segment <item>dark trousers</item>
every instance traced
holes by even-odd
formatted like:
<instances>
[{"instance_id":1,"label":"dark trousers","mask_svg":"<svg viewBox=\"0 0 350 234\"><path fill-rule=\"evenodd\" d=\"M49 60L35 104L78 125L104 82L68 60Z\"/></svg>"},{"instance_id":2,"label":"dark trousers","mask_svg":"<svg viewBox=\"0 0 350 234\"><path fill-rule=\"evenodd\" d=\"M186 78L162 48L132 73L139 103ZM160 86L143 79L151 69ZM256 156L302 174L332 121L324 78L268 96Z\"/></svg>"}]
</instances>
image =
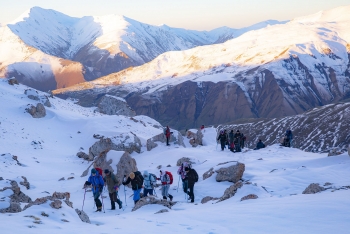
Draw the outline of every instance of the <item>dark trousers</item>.
<instances>
[{"instance_id":1,"label":"dark trousers","mask_svg":"<svg viewBox=\"0 0 350 234\"><path fill-rule=\"evenodd\" d=\"M183 189L184 193L187 193L188 191L188 180L184 179L182 181Z\"/></svg>"},{"instance_id":2,"label":"dark trousers","mask_svg":"<svg viewBox=\"0 0 350 234\"><path fill-rule=\"evenodd\" d=\"M148 195L148 193L151 195L153 195L153 189L145 189L144 187L143 195L144 197Z\"/></svg>"},{"instance_id":3,"label":"dark trousers","mask_svg":"<svg viewBox=\"0 0 350 234\"><path fill-rule=\"evenodd\" d=\"M171 136L167 137L166 138L167 145L169 145L169 141L170 137Z\"/></svg>"},{"instance_id":4,"label":"dark trousers","mask_svg":"<svg viewBox=\"0 0 350 234\"><path fill-rule=\"evenodd\" d=\"M221 149L224 150L226 142L221 141Z\"/></svg>"},{"instance_id":5,"label":"dark trousers","mask_svg":"<svg viewBox=\"0 0 350 234\"><path fill-rule=\"evenodd\" d=\"M194 184L188 184L189 192L187 192L191 199L191 202L194 202L195 197L194 196Z\"/></svg>"},{"instance_id":6,"label":"dark trousers","mask_svg":"<svg viewBox=\"0 0 350 234\"><path fill-rule=\"evenodd\" d=\"M100 192L96 192L92 194L94 195L94 200L97 208L101 208L102 206L102 204L99 198L100 194Z\"/></svg>"},{"instance_id":7,"label":"dark trousers","mask_svg":"<svg viewBox=\"0 0 350 234\"><path fill-rule=\"evenodd\" d=\"M121 201L118 199L118 195L117 192L112 192L114 193L109 193L109 197L111 201L111 208L114 209L115 209L115 203L116 201L119 206L121 205Z\"/></svg>"}]
</instances>

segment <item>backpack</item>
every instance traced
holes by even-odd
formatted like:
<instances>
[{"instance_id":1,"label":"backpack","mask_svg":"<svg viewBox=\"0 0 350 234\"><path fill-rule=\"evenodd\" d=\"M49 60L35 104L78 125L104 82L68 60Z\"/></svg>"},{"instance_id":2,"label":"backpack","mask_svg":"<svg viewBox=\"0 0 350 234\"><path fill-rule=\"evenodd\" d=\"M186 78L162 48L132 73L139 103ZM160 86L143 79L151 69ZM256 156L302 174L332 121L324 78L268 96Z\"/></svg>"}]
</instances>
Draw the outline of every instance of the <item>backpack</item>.
<instances>
[{"instance_id":1,"label":"backpack","mask_svg":"<svg viewBox=\"0 0 350 234\"><path fill-rule=\"evenodd\" d=\"M197 172L193 169L191 169L189 173L189 175L192 177L188 178L194 181L194 182L198 182L198 178L199 180ZM190 173L191 172L193 173Z\"/></svg>"},{"instance_id":2,"label":"backpack","mask_svg":"<svg viewBox=\"0 0 350 234\"><path fill-rule=\"evenodd\" d=\"M156 184L157 176L155 174L149 173L149 176L150 184L153 188L154 186L154 185L151 179L151 177L153 177Z\"/></svg>"},{"instance_id":3,"label":"backpack","mask_svg":"<svg viewBox=\"0 0 350 234\"><path fill-rule=\"evenodd\" d=\"M166 173L169 177L170 181L169 185L170 184L174 183L173 182L173 175L170 173L172 172L166 171Z\"/></svg>"},{"instance_id":4,"label":"backpack","mask_svg":"<svg viewBox=\"0 0 350 234\"><path fill-rule=\"evenodd\" d=\"M95 168L96 171L98 171L100 176L104 175L101 173L103 172L101 168Z\"/></svg>"},{"instance_id":5,"label":"backpack","mask_svg":"<svg viewBox=\"0 0 350 234\"><path fill-rule=\"evenodd\" d=\"M166 135L166 128L163 128L163 134Z\"/></svg>"},{"instance_id":6,"label":"backpack","mask_svg":"<svg viewBox=\"0 0 350 234\"><path fill-rule=\"evenodd\" d=\"M137 171L135 173L134 171L135 177L135 179L137 183L138 189L141 189L142 188L144 179L141 173L142 172Z\"/></svg>"}]
</instances>

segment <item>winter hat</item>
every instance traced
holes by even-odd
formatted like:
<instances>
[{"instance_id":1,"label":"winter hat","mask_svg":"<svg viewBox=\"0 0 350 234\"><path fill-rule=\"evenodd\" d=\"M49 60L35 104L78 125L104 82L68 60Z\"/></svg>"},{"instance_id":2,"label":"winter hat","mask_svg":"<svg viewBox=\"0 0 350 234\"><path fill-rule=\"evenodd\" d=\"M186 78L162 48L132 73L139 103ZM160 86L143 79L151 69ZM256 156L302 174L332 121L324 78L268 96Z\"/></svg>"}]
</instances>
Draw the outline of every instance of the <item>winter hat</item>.
<instances>
[{"instance_id":1,"label":"winter hat","mask_svg":"<svg viewBox=\"0 0 350 234\"><path fill-rule=\"evenodd\" d=\"M110 171L107 169L105 169L104 172L106 174L108 174Z\"/></svg>"},{"instance_id":2,"label":"winter hat","mask_svg":"<svg viewBox=\"0 0 350 234\"><path fill-rule=\"evenodd\" d=\"M91 170L91 174L96 174L96 169L94 168L92 169Z\"/></svg>"},{"instance_id":3,"label":"winter hat","mask_svg":"<svg viewBox=\"0 0 350 234\"><path fill-rule=\"evenodd\" d=\"M146 169L143 173L144 176L147 177L149 176L149 174L147 170Z\"/></svg>"},{"instance_id":4,"label":"winter hat","mask_svg":"<svg viewBox=\"0 0 350 234\"><path fill-rule=\"evenodd\" d=\"M129 175L130 178L133 179L135 178L135 175L132 171Z\"/></svg>"}]
</instances>

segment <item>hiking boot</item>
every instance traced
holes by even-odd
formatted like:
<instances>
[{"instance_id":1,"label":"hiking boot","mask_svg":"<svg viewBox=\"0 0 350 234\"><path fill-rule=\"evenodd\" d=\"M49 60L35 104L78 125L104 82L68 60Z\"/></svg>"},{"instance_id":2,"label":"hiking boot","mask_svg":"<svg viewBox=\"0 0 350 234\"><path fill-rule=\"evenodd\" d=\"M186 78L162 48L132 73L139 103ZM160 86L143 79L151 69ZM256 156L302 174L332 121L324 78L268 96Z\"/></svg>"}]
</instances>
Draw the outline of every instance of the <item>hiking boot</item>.
<instances>
[{"instance_id":1,"label":"hiking boot","mask_svg":"<svg viewBox=\"0 0 350 234\"><path fill-rule=\"evenodd\" d=\"M172 195L168 195L170 199L171 202L173 200L173 196Z\"/></svg>"},{"instance_id":2,"label":"hiking boot","mask_svg":"<svg viewBox=\"0 0 350 234\"><path fill-rule=\"evenodd\" d=\"M122 202L120 201L118 202L119 208L120 209L122 209Z\"/></svg>"},{"instance_id":3,"label":"hiking boot","mask_svg":"<svg viewBox=\"0 0 350 234\"><path fill-rule=\"evenodd\" d=\"M165 196L162 197L164 198L162 199L167 200L167 197Z\"/></svg>"},{"instance_id":4,"label":"hiking boot","mask_svg":"<svg viewBox=\"0 0 350 234\"><path fill-rule=\"evenodd\" d=\"M98 207L96 211L94 212L101 212L102 211L102 207Z\"/></svg>"}]
</instances>

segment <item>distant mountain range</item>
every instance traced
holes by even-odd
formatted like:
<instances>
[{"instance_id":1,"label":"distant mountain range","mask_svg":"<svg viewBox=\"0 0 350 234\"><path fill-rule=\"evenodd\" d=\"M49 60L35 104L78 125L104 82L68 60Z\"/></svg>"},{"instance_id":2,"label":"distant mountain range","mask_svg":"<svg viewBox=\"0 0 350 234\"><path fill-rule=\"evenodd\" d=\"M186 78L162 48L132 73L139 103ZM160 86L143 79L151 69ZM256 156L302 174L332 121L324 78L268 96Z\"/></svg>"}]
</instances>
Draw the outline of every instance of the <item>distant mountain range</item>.
<instances>
[{"instance_id":1,"label":"distant mountain range","mask_svg":"<svg viewBox=\"0 0 350 234\"><path fill-rule=\"evenodd\" d=\"M226 123L237 119L248 118L273 118L299 114L313 108L342 100L350 96L350 6L345 6L303 17L297 18L287 23L269 26L258 30L250 31L238 37L219 44L198 47L183 51L172 51L164 53L153 60L141 66L131 68L85 83L55 91L55 94L78 98L81 104L87 106L97 104L100 97L107 93L125 98L137 114L144 114L156 119L164 125L168 125L181 129L196 127L202 125Z\"/></svg>"},{"instance_id":2,"label":"distant mountain range","mask_svg":"<svg viewBox=\"0 0 350 234\"><path fill-rule=\"evenodd\" d=\"M114 15L100 16L102 17L89 16L78 18L68 16L56 11L34 7L14 21L7 24L0 25L0 77L15 77L23 83L41 90L52 90L67 87L79 83L92 80L130 67L142 65L152 60L164 52L185 50L199 46L221 43L239 36L248 31L262 28L267 26L286 22L270 20L246 28L236 29L224 27L208 31L196 31L169 27L165 25L161 26L148 25L123 16Z\"/></svg>"}]
</instances>

